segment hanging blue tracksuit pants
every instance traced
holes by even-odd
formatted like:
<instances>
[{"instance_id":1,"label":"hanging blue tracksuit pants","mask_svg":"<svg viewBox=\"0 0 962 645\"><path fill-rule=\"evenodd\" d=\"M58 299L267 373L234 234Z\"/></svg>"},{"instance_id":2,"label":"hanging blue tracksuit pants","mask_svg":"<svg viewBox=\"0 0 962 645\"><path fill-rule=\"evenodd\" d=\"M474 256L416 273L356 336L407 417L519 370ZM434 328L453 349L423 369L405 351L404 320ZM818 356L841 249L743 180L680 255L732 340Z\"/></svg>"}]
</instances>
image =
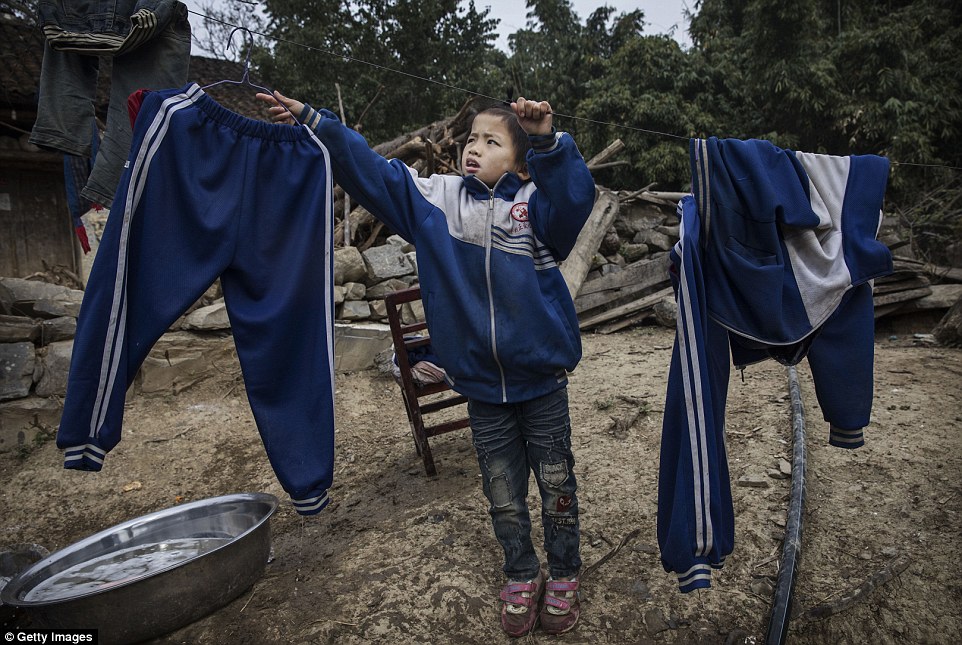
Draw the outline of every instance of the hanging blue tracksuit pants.
<instances>
[{"instance_id":1,"label":"hanging blue tracksuit pants","mask_svg":"<svg viewBox=\"0 0 962 645\"><path fill-rule=\"evenodd\" d=\"M740 367L769 357L791 365L808 356L824 418L830 425L829 444L850 449L864 445L863 428L869 423L873 394L874 317L871 280L892 272L891 252L877 238L889 161L877 156L837 157L780 150L768 142L708 139L691 141L693 192L679 203L680 239L671 253L671 274L678 307L676 336L667 389L659 475L658 536L664 570L677 573L681 592L710 586L710 569L721 567L734 546L734 518L724 436L724 415L730 369L729 354Z\"/></svg>"},{"instance_id":2,"label":"hanging blue tracksuit pants","mask_svg":"<svg viewBox=\"0 0 962 645\"><path fill-rule=\"evenodd\" d=\"M108 452L120 442L125 393L152 346L170 326L219 276L252 411L271 465L299 514L315 514L327 504L333 469L334 418L333 405L332 190L329 153L308 127L276 125L244 118L218 105L194 83L184 88L147 93L137 117L130 154L105 229L82 304L57 443L65 452L65 468L99 471Z\"/></svg>"}]
</instances>

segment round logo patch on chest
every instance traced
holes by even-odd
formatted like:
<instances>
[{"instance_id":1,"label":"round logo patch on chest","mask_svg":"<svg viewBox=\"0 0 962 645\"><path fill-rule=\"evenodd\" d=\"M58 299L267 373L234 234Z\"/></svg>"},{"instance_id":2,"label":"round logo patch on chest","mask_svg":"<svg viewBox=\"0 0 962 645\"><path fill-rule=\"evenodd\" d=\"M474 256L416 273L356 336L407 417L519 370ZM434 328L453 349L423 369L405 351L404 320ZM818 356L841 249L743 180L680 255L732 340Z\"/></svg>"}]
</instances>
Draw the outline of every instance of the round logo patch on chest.
<instances>
[{"instance_id":1,"label":"round logo patch on chest","mask_svg":"<svg viewBox=\"0 0 962 645\"><path fill-rule=\"evenodd\" d=\"M521 202L513 205L510 211L510 215L515 221L524 222L528 221L528 202Z\"/></svg>"}]
</instances>

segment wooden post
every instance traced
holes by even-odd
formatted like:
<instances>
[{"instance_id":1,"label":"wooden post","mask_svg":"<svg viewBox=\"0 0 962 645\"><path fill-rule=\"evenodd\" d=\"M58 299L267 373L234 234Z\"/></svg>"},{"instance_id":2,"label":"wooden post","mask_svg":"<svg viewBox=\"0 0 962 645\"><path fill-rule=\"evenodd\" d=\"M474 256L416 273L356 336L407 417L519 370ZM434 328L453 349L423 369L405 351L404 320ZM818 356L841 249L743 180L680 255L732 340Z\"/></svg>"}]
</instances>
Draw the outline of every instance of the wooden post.
<instances>
[{"instance_id":1,"label":"wooden post","mask_svg":"<svg viewBox=\"0 0 962 645\"><path fill-rule=\"evenodd\" d=\"M619 201L616 194L606 189L598 189L594 206L578 238L572 251L562 264L561 270L572 299L576 297L591 266L592 260L600 245L602 239L619 211Z\"/></svg>"},{"instance_id":2,"label":"wooden post","mask_svg":"<svg viewBox=\"0 0 962 645\"><path fill-rule=\"evenodd\" d=\"M603 150L586 162L586 164L590 170L595 169L600 164L606 163L624 149L625 145L621 139L616 139Z\"/></svg>"},{"instance_id":3,"label":"wooden post","mask_svg":"<svg viewBox=\"0 0 962 645\"><path fill-rule=\"evenodd\" d=\"M352 233L350 223L351 201L350 197L345 191L344 195L343 222L344 247L348 247L352 245ZM338 100L339 109L342 123L347 126L343 104L341 91L339 83L335 82Z\"/></svg>"}]
</instances>

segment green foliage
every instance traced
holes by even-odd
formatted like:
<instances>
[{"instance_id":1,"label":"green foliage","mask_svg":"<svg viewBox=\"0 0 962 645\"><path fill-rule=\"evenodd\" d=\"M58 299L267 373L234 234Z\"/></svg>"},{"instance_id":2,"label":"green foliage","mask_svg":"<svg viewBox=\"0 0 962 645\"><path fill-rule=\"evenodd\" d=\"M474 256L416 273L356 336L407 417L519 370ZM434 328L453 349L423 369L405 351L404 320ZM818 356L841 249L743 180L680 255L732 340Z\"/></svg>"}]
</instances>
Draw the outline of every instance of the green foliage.
<instances>
[{"instance_id":1,"label":"green foliage","mask_svg":"<svg viewBox=\"0 0 962 645\"><path fill-rule=\"evenodd\" d=\"M962 165L962 54L962 4L955 0L796 0L697 0L689 31L693 45L688 51L666 36L646 34L643 11L622 13L603 5L582 21L568 0L527 0L528 23L508 38L510 56L494 48L497 21L485 9L451 0L361 0L350 4L326 0L265 0L261 5L267 34L255 57L261 79L290 95L338 111L336 84L340 87L348 124L360 123L371 142L383 141L454 113L469 96L453 87L507 99L520 95L552 102L558 127L572 133L588 158L619 137L627 144L619 159L628 164L597 172L599 182L618 188L638 188L654 182L663 190L685 189L689 181L687 138L709 136L769 139L781 147L834 154L883 154L893 160L888 205L911 210L915 197L951 183L960 172L908 164Z\"/></svg>"},{"instance_id":2,"label":"green foliage","mask_svg":"<svg viewBox=\"0 0 962 645\"><path fill-rule=\"evenodd\" d=\"M461 85L486 94L497 93L503 85L504 54L493 49L494 21L487 17L488 9L478 11L473 2L459 8L457 0L363 0L359 2L268 0L262 4L268 19L267 29L276 40L272 50L261 50L256 59L262 76L287 95L339 113L338 85L347 122L354 127L360 122L366 136L377 143L455 112L468 97L450 86Z\"/></svg>"},{"instance_id":3,"label":"green foliage","mask_svg":"<svg viewBox=\"0 0 962 645\"><path fill-rule=\"evenodd\" d=\"M571 110L582 99L584 80L589 71L581 64L585 62L584 29L568 0L528 0L528 24L525 28L509 36L508 40L512 55L510 62L510 77L514 96L524 96L528 98L548 100L559 111Z\"/></svg>"},{"instance_id":4,"label":"green foliage","mask_svg":"<svg viewBox=\"0 0 962 645\"><path fill-rule=\"evenodd\" d=\"M835 154L881 154L893 160L889 194L889 203L906 205L957 175L958 171L914 167L918 163L961 166L960 138L962 123L962 54L958 44L962 35L962 5L951 0L870 2L866 0L808 0L785 4L775 0L703 0L692 23L693 58L701 58L708 69L723 70L728 83L714 86L713 97L720 100L712 112L720 123L728 124L726 136L766 138L783 147Z\"/></svg>"},{"instance_id":5,"label":"green foliage","mask_svg":"<svg viewBox=\"0 0 962 645\"><path fill-rule=\"evenodd\" d=\"M631 188L657 183L659 190L677 190L689 183L688 138L710 129L711 120L693 101L699 91L699 83L686 83L691 77L691 70L686 67L686 56L676 42L666 36L644 36L638 34L623 42L602 67L602 72L587 83L588 97L579 106L578 115L590 120L579 139L588 150L599 150L616 138L625 142L628 165L599 173L598 180L613 186ZM629 124L637 129L628 129L604 123Z\"/></svg>"},{"instance_id":6,"label":"green foliage","mask_svg":"<svg viewBox=\"0 0 962 645\"><path fill-rule=\"evenodd\" d=\"M844 32L837 46L837 60L844 79L844 100L838 109L836 123L850 151L883 154L897 162L962 165L959 143L962 130L962 54L958 44L962 35L962 12L957 3L930 0L888 7L869 14L866 24L857 30ZM948 181L952 173L904 165L893 167L892 184L895 194L927 192L918 188Z\"/></svg>"},{"instance_id":7,"label":"green foliage","mask_svg":"<svg viewBox=\"0 0 962 645\"><path fill-rule=\"evenodd\" d=\"M0 16L5 14L13 17L18 20L31 24L37 23L37 12L39 0L0 0Z\"/></svg>"}]
</instances>

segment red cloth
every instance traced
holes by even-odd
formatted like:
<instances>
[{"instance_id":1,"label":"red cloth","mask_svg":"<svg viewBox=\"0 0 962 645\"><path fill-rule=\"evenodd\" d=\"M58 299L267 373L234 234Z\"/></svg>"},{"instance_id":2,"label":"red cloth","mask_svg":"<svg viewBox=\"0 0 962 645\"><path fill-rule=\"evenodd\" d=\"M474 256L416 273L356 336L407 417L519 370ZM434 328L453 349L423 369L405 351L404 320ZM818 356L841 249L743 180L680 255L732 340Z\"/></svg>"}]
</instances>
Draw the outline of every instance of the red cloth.
<instances>
[{"instance_id":1,"label":"red cloth","mask_svg":"<svg viewBox=\"0 0 962 645\"><path fill-rule=\"evenodd\" d=\"M89 253L91 249L85 227L82 223L80 225L75 227L75 233L81 245L81 247L84 253L85 254Z\"/></svg>"},{"instance_id":2,"label":"red cloth","mask_svg":"<svg viewBox=\"0 0 962 645\"><path fill-rule=\"evenodd\" d=\"M133 128L145 95L150 91L145 89L139 89L130 94L127 101L128 113L132 129Z\"/></svg>"}]
</instances>

